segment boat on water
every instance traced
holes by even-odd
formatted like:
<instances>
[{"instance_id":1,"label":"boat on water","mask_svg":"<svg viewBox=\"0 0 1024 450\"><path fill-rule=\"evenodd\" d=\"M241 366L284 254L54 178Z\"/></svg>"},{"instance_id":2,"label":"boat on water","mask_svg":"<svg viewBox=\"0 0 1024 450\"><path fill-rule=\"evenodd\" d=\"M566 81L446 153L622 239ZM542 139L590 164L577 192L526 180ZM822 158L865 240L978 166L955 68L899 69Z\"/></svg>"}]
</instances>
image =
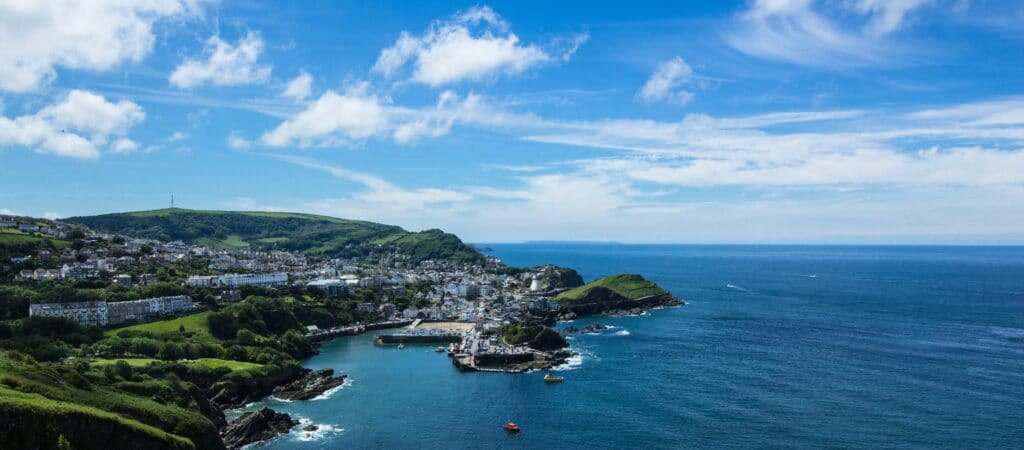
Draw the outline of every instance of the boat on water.
<instances>
[{"instance_id":1,"label":"boat on water","mask_svg":"<svg viewBox=\"0 0 1024 450\"><path fill-rule=\"evenodd\" d=\"M404 344L400 343L399 343L397 347L398 349L402 349L404 348Z\"/></svg>"},{"instance_id":2,"label":"boat on water","mask_svg":"<svg viewBox=\"0 0 1024 450\"><path fill-rule=\"evenodd\" d=\"M564 381L564 377L558 376L549 373L544 375L544 381L547 383L555 383L562 382Z\"/></svg>"},{"instance_id":3,"label":"boat on water","mask_svg":"<svg viewBox=\"0 0 1024 450\"><path fill-rule=\"evenodd\" d=\"M505 430L511 433L517 433L521 432L521 430L517 424L513 422L510 421L505 424L504 427Z\"/></svg>"},{"instance_id":4,"label":"boat on water","mask_svg":"<svg viewBox=\"0 0 1024 450\"><path fill-rule=\"evenodd\" d=\"M440 346L438 347L436 347L435 352L441 353L446 351L444 347Z\"/></svg>"}]
</instances>

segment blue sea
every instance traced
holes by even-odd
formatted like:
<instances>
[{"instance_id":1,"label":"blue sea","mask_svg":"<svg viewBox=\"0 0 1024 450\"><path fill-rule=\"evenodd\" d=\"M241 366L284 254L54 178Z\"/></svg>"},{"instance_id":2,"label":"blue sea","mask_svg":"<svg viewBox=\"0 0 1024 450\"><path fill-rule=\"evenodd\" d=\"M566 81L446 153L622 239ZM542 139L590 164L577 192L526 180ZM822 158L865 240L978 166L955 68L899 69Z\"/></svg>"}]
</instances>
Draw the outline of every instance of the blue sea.
<instances>
[{"instance_id":1,"label":"blue sea","mask_svg":"<svg viewBox=\"0 0 1024 450\"><path fill-rule=\"evenodd\" d=\"M583 244L494 244L492 253L510 265L557 264L577 268L587 281L609 274L632 271L650 278L688 302L686 307L658 310L641 317L587 318L576 322L577 327L595 321L612 326L600 334L576 334L570 343L582 356L560 371L565 383L546 386L540 372L521 374L460 373L432 347L379 348L366 336L333 340L306 364L312 368L330 367L350 375L352 381L322 400L286 403L271 399L249 408L267 405L322 427L314 433L299 432L253 447L268 449L350 448L767 448L1024 448L1024 247L710 246ZM519 436L509 436L500 426L511 419L524 429Z\"/></svg>"}]
</instances>

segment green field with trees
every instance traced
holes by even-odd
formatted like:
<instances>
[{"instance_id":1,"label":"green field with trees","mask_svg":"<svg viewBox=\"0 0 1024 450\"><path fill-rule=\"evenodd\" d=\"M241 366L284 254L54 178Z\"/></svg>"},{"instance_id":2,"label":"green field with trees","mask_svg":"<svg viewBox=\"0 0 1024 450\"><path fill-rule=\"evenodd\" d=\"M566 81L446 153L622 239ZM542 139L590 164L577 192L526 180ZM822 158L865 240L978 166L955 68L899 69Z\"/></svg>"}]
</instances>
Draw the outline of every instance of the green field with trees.
<instances>
[{"instance_id":1,"label":"green field with trees","mask_svg":"<svg viewBox=\"0 0 1024 450\"><path fill-rule=\"evenodd\" d=\"M347 257L358 256L368 250L365 246L373 244L392 245L409 255L414 261L431 260L447 260L455 262L470 262L483 260L481 255L454 235L435 230L408 232L399 227L369 222L298 213L208 211L173 208L168 209L67 218L67 222L85 225L95 230L166 241L178 240L221 248L241 248L245 247L298 251L313 255L340 256Z\"/></svg>"}]
</instances>

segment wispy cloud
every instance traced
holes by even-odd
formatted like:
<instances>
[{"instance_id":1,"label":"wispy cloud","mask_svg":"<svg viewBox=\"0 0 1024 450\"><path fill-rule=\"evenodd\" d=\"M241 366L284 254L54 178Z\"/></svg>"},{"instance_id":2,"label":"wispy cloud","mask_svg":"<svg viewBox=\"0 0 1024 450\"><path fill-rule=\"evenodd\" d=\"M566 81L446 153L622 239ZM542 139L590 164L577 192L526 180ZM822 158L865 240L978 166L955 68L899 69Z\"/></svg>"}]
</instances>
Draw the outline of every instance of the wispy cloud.
<instances>
[{"instance_id":1,"label":"wispy cloud","mask_svg":"<svg viewBox=\"0 0 1024 450\"><path fill-rule=\"evenodd\" d=\"M694 93L680 88L690 83L693 75L693 69L680 57L676 57L661 64L643 86L637 96L641 99L648 102L661 101L667 101L679 104L686 104L693 98Z\"/></svg>"},{"instance_id":2,"label":"wispy cloud","mask_svg":"<svg viewBox=\"0 0 1024 450\"><path fill-rule=\"evenodd\" d=\"M899 29L913 11L930 2L930 0L863 0L830 3L811 0L755 0L746 11L738 14L732 26L724 35L726 42L737 50L752 56L806 66L836 68L905 63L914 53L910 48L887 39L888 35ZM838 16L844 13L857 19L857 24L850 25L848 20L839 20L828 15Z\"/></svg>"}]
</instances>

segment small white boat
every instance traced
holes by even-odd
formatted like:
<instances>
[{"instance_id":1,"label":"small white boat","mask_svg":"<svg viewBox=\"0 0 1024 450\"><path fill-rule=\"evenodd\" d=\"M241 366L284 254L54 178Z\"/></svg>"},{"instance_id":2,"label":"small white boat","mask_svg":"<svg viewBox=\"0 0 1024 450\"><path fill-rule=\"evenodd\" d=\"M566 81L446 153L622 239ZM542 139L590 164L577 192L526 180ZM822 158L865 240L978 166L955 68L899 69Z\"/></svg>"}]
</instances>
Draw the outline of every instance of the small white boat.
<instances>
[{"instance_id":1,"label":"small white boat","mask_svg":"<svg viewBox=\"0 0 1024 450\"><path fill-rule=\"evenodd\" d=\"M404 348L404 344L400 343L399 343L397 347L398 349L402 349Z\"/></svg>"}]
</instances>

